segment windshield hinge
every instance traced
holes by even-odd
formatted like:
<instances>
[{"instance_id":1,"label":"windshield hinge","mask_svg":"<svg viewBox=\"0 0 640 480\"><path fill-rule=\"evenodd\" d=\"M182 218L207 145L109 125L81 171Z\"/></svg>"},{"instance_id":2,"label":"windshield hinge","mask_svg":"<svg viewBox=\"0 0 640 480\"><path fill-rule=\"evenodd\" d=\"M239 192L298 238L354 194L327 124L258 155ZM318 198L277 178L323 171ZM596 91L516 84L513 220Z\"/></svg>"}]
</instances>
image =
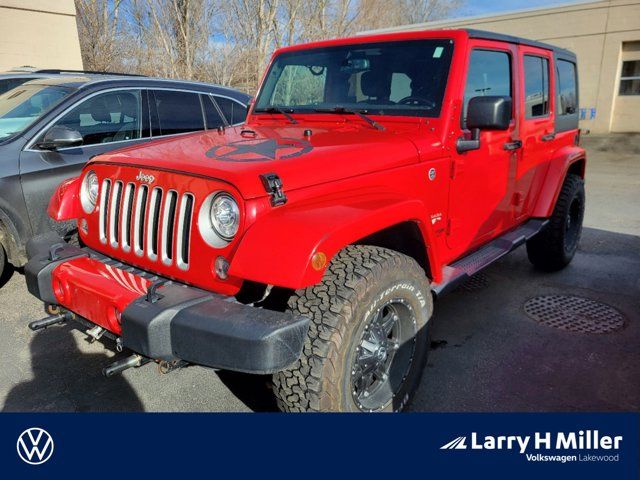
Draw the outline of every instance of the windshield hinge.
<instances>
[{"instance_id":1,"label":"windshield hinge","mask_svg":"<svg viewBox=\"0 0 640 480\"><path fill-rule=\"evenodd\" d=\"M277 174L273 173L259 175L265 189L271 196L271 204L273 207L283 205L287 202L287 198L283 191L283 186L282 182L280 178Z\"/></svg>"}]
</instances>

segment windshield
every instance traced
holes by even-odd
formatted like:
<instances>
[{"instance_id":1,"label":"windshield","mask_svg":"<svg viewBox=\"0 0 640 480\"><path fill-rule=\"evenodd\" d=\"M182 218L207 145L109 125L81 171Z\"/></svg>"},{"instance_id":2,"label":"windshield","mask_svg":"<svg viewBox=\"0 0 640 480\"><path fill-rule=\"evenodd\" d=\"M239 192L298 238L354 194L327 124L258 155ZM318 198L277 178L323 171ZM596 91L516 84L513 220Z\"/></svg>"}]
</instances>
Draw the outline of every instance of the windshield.
<instances>
[{"instance_id":1,"label":"windshield","mask_svg":"<svg viewBox=\"0 0 640 480\"><path fill-rule=\"evenodd\" d=\"M436 117L440 114L453 48L452 40L417 40L409 41L361 44L286 52L277 56L272 64L256 102L254 113L266 112L278 108L292 113L310 111L329 112L339 107L370 114Z\"/></svg>"},{"instance_id":2,"label":"windshield","mask_svg":"<svg viewBox=\"0 0 640 480\"><path fill-rule=\"evenodd\" d=\"M0 141L5 140L12 136L21 132L28 126L72 92L72 90L64 87L34 84L24 84L0 95Z\"/></svg>"}]
</instances>

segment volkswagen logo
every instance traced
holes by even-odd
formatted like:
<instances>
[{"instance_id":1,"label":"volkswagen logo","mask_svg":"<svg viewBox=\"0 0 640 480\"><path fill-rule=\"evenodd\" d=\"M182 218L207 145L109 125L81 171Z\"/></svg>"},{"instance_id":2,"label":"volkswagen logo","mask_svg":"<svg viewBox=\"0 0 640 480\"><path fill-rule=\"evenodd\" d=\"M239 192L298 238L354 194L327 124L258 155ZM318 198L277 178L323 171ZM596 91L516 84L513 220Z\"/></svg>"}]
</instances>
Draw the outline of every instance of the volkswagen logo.
<instances>
[{"instance_id":1,"label":"volkswagen logo","mask_svg":"<svg viewBox=\"0 0 640 480\"><path fill-rule=\"evenodd\" d=\"M53 453L54 449L54 443L50 434L42 428L29 428L20 435L17 442L17 451L20 458L29 465L39 465L44 463L49 460Z\"/></svg>"}]
</instances>

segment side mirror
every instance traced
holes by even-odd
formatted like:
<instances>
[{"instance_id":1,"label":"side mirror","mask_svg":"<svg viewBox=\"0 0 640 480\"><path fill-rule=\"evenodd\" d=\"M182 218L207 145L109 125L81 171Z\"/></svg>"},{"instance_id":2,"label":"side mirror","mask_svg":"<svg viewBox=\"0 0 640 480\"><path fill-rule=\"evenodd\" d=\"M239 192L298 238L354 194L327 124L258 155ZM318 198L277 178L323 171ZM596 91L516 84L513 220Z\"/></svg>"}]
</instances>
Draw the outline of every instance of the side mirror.
<instances>
[{"instance_id":1,"label":"side mirror","mask_svg":"<svg viewBox=\"0 0 640 480\"><path fill-rule=\"evenodd\" d=\"M36 145L43 150L55 150L59 148L75 146L81 145L83 142L83 136L77 131L67 127L58 125L51 128L47 131L41 141Z\"/></svg>"},{"instance_id":2,"label":"side mirror","mask_svg":"<svg viewBox=\"0 0 640 480\"><path fill-rule=\"evenodd\" d=\"M459 138L457 144L457 149L458 153L474 150L480 148L480 130L507 130L511 121L512 107L512 101L511 97L505 96L480 96L470 99L467 110L466 125L472 132L472 139Z\"/></svg>"}]
</instances>

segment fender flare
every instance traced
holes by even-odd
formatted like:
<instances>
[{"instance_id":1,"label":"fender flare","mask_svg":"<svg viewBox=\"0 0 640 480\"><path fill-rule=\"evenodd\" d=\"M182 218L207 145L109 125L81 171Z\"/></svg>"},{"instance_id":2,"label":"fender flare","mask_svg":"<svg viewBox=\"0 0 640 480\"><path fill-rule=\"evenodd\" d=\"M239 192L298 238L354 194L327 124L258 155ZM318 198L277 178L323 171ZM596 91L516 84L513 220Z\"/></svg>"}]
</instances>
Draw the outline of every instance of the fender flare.
<instances>
[{"instance_id":1,"label":"fender flare","mask_svg":"<svg viewBox=\"0 0 640 480\"><path fill-rule=\"evenodd\" d=\"M581 161L586 161L586 154L584 149L574 146L566 146L555 152L554 156L549 163L549 167L546 174L544 183L537 200L536 205L532 212L532 217L541 218L547 218L551 216L564 181L569 170L574 163Z\"/></svg>"},{"instance_id":2,"label":"fender flare","mask_svg":"<svg viewBox=\"0 0 640 480\"><path fill-rule=\"evenodd\" d=\"M432 232L426 219L426 208L422 201L390 195L370 194L311 204L303 204L282 207L257 220L243 236L230 264L230 275L247 280L294 289L300 289L320 282L328 264L335 254L346 246L386 228L408 221L416 222L422 232L425 246L432 245ZM311 259L318 252L325 253L327 261L323 268L316 270L311 266ZM432 271L436 271L432 251L426 252Z\"/></svg>"},{"instance_id":3,"label":"fender flare","mask_svg":"<svg viewBox=\"0 0 640 480\"><path fill-rule=\"evenodd\" d=\"M68 221L77 219L82 215L79 196L81 181L81 177L75 177L64 181L58 186L53 195L48 206L47 212L50 217L57 221Z\"/></svg>"}]
</instances>

